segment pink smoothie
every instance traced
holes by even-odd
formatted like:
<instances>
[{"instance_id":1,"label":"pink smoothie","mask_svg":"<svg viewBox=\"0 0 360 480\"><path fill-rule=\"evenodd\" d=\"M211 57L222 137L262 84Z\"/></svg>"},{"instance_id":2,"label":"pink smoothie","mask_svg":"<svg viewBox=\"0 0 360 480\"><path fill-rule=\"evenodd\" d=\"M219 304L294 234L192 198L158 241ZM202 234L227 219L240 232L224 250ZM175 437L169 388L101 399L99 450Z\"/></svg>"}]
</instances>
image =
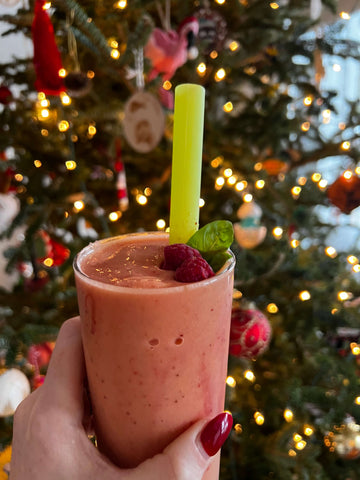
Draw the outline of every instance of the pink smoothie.
<instances>
[{"instance_id":1,"label":"pink smoothie","mask_svg":"<svg viewBox=\"0 0 360 480\"><path fill-rule=\"evenodd\" d=\"M93 406L98 446L109 458L121 467L132 467L160 452L177 436L198 419L213 416L223 411L226 379L233 282L233 260L217 275L209 279L190 284L174 281L174 272L160 269L164 246L168 244L168 235L162 232L122 236L91 244L80 253L75 262L75 272L89 387ZM207 480L218 480L218 457L203 478Z\"/></svg>"}]
</instances>

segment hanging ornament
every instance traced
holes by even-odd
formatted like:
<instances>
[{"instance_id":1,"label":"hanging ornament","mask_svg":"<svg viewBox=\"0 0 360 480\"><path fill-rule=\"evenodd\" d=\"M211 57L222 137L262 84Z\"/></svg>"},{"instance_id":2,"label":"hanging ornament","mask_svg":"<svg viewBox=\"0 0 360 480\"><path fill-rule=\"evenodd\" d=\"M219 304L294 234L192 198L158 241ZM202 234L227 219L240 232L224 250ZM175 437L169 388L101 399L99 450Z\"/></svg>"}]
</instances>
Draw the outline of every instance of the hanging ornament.
<instances>
[{"instance_id":1,"label":"hanging ornament","mask_svg":"<svg viewBox=\"0 0 360 480\"><path fill-rule=\"evenodd\" d=\"M206 55L210 54L214 50L218 52L223 48L227 33L227 27L225 19L220 14L215 11L210 9L207 1L205 6L198 9L194 15L198 19L199 25L198 38L202 48L202 53Z\"/></svg>"},{"instance_id":2,"label":"hanging ornament","mask_svg":"<svg viewBox=\"0 0 360 480\"><path fill-rule=\"evenodd\" d=\"M64 80L64 84L69 95L75 98L79 98L84 96L89 93L92 87L92 82L85 72L81 72L80 66L78 58L78 54L76 38L73 31L72 26L75 12L73 8L67 15L67 19L66 23L68 36L68 45L69 55L74 65L74 70L70 72L65 76Z\"/></svg>"},{"instance_id":3,"label":"hanging ornament","mask_svg":"<svg viewBox=\"0 0 360 480\"><path fill-rule=\"evenodd\" d=\"M129 200L128 196L126 179L125 166L122 160L121 144L120 139L116 139L115 147L116 151L116 159L114 165L114 169L117 174L116 184L118 203L119 201L119 208L121 212L127 210L129 204Z\"/></svg>"},{"instance_id":4,"label":"hanging ornament","mask_svg":"<svg viewBox=\"0 0 360 480\"><path fill-rule=\"evenodd\" d=\"M340 209L342 213L348 214L360 205L360 177L348 170L347 170L332 184L329 187L327 191L327 195L331 203Z\"/></svg>"},{"instance_id":5,"label":"hanging ornament","mask_svg":"<svg viewBox=\"0 0 360 480\"><path fill-rule=\"evenodd\" d=\"M83 217L79 217L77 221L77 231L81 238L84 239L94 240L98 239L99 235L98 234L89 221L88 221Z\"/></svg>"},{"instance_id":6,"label":"hanging ornament","mask_svg":"<svg viewBox=\"0 0 360 480\"><path fill-rule=\"evenodd\" d=\"M55 344L54 342L45 342L40 344L35 344L30 347L27 354L27 359L33 368L36 374L39 375L42 368L47 366L49 363Z\"/></svg>"},{"instance_id":7,"label":"hanging ornament","mask_svg":"<svg viewBox=\"0 0 360 480\"><path fill-rule=\"evenodd\" d=\"M342 458L346 460L354 460L360 458L360 427L351 416L348 416L341 426L335 428L334 431L325 436L324 443L337 453Z\"/></svg>"},{"instance_id":8,"label":"hanging ornament","mask_svg":"<svg viewBox=\"0 0 360 480\"><path fill-rule=\"evenodd\" d=\"M287 172L289 167L287 163L277 158L268 158L261 162L262 166L262 168L266 171L269 176L277 176L280 174L285 173Z\"/></svg>"},{"instance_id":9,"label":"hanging ornament","mask_svg":"<svg viewBox=\"0 0 360 480\"><path fill-rule=\"evenodd\" d=\"M35 5L35 14L32 26L32 32L34 48L34 65L36 73L36 78L35 87L38 92L42 92L48 95L53 95L57 96L65 90L63 79L58 73L63 67L59 51L55 41L54 30L48 14L44 8L45 4L45 0L36 0Z\"/></svg>"},{"instance_id":10,"label":"hanging ornament","mask_svg":"<svg viewBox=\"0 0 360 480\"><path fill-rule=\"evenodd\" d=\"M0 103L4 105L8 105L12 100L13 98L12 93L9 88L5 85L1 85L0 88Z\"/></svg>"},{"instance_id":11,"label":"hanging ornament","mask_svg":"<svg viewBox=\"0 0 360 480\"><path fill-rule=\"evenodd\" d=\"M0 417L12 416L18 406L30 393L30 382L24 373L15 368L10 368L0 375Z\"/></svg>"},{"instance_id":12,"label":"hanging ornament","mask_svg":"<svg viewBox=\"0 0 360 480\"><path fill-rule=\"evenodd\" d=\"M254 248L263 242L267 232L266 226L260 226L260 221L262 214L262 210L254 201L247 203L243 203L237 211L237 215L240 220L239 223L234 224L234 236L239 245L243 248L250 249Z\"/></svg>"},{"instance_id":13,"label":"hanging ornament","mask_svg":"<svg viewBox=\"0 0 360 480\"><path fill-rule=\"evenodd\" d=\"M272 330L269 322L266 316L260 311L256 309L241 309L238 305L234 305L232 312L230 338L230 348L229 353L234 356L240 358L253 358L261 354L267 349L271 339Z\"/></svg>"},{"instance_id":14,"label":"hanging ornament","mask_svg":"<svg viewBox=\"0 0 360 480\"><path fill-rule=\"evenodd\" d=\"M198 53L195 45L195 41L199 28L199 23L195 17L189 17L181 23L177 31L168 29L164 30L157 28L154 29L144 49L144 54L151 62L153 67L148 76L148 80L151 80L160 75L164 81L172 78L178 68L182 66L187 60L196 58Z\"/></svg>"},{"instance_id":15,"label":"hanging ornament","mask_svg":"<svg viewBox=\"0 0 360 480\"><path fill-rule=\"evenodd\" d=\"M43 264L48 267L56 267L61 265L69 258L70 254L69 249L65 247L61 244L50 237L43 229L38 232L38 239L44 243L42 247L41 242L37 242L40 250L44 250L44 255L39 255L38 262Z\"/></svg>"}]
</instances>

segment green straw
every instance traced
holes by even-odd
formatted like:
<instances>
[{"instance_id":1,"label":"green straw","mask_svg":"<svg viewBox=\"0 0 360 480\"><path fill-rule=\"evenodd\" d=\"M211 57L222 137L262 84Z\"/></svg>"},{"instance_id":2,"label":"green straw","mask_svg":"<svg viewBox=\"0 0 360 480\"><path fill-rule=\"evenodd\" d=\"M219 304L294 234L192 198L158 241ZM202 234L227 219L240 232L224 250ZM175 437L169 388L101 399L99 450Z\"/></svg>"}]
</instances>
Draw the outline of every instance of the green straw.
<instances>
[{"instance_id":1,"label":"green straw","mask_svg":"<svg viewBox=\"0 0 360 480\"><path fill-rule=\"evenodd\" d=\"M186 243L199 227L199 208L201 177L205 94L205 90L202 86L193 84L184 84L176 87L175 92L172 169L171 184L170 225L169 240L170 244L177 243Z\"/></svg>"}]
</instances>

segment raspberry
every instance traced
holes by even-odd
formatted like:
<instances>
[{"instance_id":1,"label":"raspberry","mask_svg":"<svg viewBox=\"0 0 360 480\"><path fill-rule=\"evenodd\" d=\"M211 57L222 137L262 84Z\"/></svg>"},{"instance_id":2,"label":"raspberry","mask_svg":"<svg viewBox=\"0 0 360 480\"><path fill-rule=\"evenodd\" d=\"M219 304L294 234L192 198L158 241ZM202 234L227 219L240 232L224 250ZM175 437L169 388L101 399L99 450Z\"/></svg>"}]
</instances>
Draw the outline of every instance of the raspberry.
<instances>
[{"instance_id":1,"label":"raspberry","mask_svg":"<svg viewBox=\"0 0 360 480\"><path fill-rule=\"evenodd\" d=\"M179 244L172 244L164 247L164 260L162 263L160 268L167 270L176 270L183 262L185 260L189 258L198 257L202 258L199 251L185 244Z\"/></svg>"},{"instance_id":2,"label":"raspberry","mask_svg":"<svg viewBox=\"0 0 360 480\"><path fill-rule=\"evenodd\" d=\"M201 257L192 257L183 261L183 263L176 269L175 274L175 280L186 283L195 282L203 280L214 276L214 273L210 265Z\"/></svg>"}]
</instances>

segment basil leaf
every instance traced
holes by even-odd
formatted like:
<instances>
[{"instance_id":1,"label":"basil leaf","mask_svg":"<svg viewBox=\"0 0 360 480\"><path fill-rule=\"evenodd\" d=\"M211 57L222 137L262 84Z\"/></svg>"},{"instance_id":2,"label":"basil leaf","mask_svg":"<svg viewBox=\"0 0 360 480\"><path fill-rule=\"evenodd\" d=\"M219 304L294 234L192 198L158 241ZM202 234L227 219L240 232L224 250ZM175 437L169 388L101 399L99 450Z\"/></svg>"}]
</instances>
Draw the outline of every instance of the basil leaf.
<instances>
[{"instance_id":1,"label":"basil leaf","mask_svg":"<svg viewBox=\"0 0 360 480\"><path fill-rule=\"evenodd\" d=\"M225 251L230 247L233 241L234 234L233 233L233 226L230 221L222 220L217 220L206 225L197 231L190 239L187 243L190 246L199 250L201 254L204 254L212 252Z\"/></svg>"},{"instance_id":2,"label":"basil leaf","mask_svg":"<svg viewBox=\"0 0 360 480\"><path fill-rule=\"evenodd\" d=\"M213 254L212 253L208 254L204 254L203 258L210 264L214 272L216 272L220 270L229 258L231 258L231 254L227 251L221 251Z\"/></svg>"}]
</instances>

